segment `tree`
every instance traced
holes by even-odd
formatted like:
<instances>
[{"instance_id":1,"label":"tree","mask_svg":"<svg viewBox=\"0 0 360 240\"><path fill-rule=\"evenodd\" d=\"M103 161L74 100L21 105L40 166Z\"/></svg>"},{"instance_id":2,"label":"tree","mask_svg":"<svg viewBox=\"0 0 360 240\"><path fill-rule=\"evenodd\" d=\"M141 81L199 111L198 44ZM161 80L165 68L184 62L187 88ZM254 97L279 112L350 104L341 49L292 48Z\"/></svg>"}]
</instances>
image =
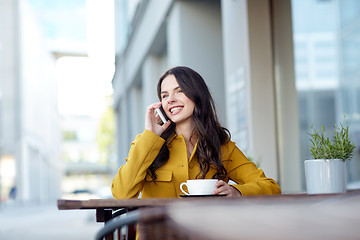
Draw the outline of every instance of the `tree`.
<instances>
[{"instance_id":1,"label":"tree","mask_svg":"<svg viewBox=\"0 0 360 240\"><path fill-rule=\"evenodd\" d=\"M111 156L115 153L115 133L116 129L115 124L115 116L114 111L111 104L109 103L106 110L102 115L100 119L99 124L97 131L96 138L96 143L97 143L100 155L100 159L99 159L101 163L109 163L111 159L110 160ZM112 96L108 96L106 100L110 100ZM111 101L106 101L109 102Z\"/></svg>"}]
</instances>

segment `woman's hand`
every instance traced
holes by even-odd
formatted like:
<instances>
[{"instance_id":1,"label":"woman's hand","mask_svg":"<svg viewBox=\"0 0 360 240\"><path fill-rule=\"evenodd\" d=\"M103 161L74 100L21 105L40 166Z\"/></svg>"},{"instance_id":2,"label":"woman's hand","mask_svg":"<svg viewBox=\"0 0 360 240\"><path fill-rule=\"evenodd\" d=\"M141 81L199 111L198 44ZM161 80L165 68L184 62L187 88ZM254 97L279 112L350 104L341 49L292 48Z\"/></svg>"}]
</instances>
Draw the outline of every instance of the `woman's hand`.
<instances>
[{"instance_id":1,"label":"woman's hand","mask_svg":"<svg viewBox=\"0 0 360 240\"><path fill-rule=\"evenodd\" d=\"M223 180L219 180L216 184L217 189L215 190L214 190L212 194L215 195L226 194L226 195L231 197L242 196L242 194L236 188L229 185L225 182Z\"/></svg>"},{"instance_id":2,"label":"woman's hand","mask_svg":"<svg viewBox=\"0 0 360 240\"><path fill-rule=\"evenodd\" d=\"M154 103L148 106L147 109L145 116L145 129L151 131L160 136L166 129L171 123L171 121L168 121L166 124L160 125L158 123L160 117L158 116L155 117L154 112L155 109L160 107L161 106L161 102L157 102L159 103Z\"/></svg>"}]
</instances>

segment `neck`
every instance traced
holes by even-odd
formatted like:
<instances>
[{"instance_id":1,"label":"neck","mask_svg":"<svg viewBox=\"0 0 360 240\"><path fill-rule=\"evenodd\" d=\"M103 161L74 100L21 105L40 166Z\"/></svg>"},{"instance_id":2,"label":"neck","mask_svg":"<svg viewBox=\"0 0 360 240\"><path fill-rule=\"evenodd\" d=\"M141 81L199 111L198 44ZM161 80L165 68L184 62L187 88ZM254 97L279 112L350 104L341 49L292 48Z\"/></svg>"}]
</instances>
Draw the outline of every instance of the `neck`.
<instances>
[{"instance_id":1,"label":"neck","mask_svg":"<svg viewBox=\"0 0 360 240\"><path fill-rule=\"evenodd\" d=\"M196 142L195 136L193 136L192 140L191 137L192 137L194 128L193 128L192 124L177 124L176 127L175 131L177 135L183 135L184 138L186 143L190 143L190 138L192 142L194 141Z\"/></svg>"},{"instance_id":2,"label":"neck","mask_svg":"<svg viewBox=\"0 0 360 240\"><path fill-rule=\"evenodd\" d=\"M197 140L197 137L193 132L194 129L192 125L188 126L180 125L178 127L177 125L175 130L177 135L183 135L185 142L187 150L187 155L188 159L189 159L193 151L195 144Z\"/></svg>"}]
</instances>

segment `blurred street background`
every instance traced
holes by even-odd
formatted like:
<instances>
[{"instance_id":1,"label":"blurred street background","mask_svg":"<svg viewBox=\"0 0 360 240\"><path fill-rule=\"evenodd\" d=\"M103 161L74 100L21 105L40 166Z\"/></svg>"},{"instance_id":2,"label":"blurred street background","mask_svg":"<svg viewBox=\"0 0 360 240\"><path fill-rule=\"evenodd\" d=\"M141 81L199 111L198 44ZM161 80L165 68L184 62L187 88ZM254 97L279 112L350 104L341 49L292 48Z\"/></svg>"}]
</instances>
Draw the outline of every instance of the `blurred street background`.
<instances>
[{"instance_id":1,"label":"blurred street background","mask_svg":"<svg viewBox=\"0 0 360 240\"><path fill-rule=\"evenodd\" d=\"M0 0L0 169L0 239L93 239L97 230L104 224L95 222L95 211L58 211L55 201L60 198L78 199L105 198L111 197L110 186L113 175L115 158L114 150L115 138L114 114L112 108L112 89L111 82L114 72L114 1L80 0Z\"/></svg>"},{"instance_id":2,"label":"blurred street background","mask_svg":"<svg viewBox=\"0 0 360 240\"><path fill-rule=\"evenodd\" d=\"M1 209L0 220L0 239L5 240L20 240L27 239L31 240L44 239L62 240L66 239L73 240L83 240L94 239L95 234L103 225L103 223L96 223L94 211L88 210L81 210L59 211L54 203L37 206L9 206L5 209Z\"/></svg>"}]
</instances>

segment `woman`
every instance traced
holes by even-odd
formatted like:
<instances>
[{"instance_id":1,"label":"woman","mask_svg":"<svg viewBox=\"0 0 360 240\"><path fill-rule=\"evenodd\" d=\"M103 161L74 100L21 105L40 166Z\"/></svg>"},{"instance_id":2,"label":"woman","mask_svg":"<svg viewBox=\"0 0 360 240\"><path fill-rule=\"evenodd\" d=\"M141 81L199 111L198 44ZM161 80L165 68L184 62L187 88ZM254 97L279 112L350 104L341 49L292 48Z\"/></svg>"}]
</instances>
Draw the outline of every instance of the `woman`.
<instances>
[{"instance_id":1,"label":"woman","mask_svg":"<svg viewBox=\"0 0 360 240\"><path fill-rule=\"evenodd\" d=\"M230 139L229 131L220 125L216 114L214 102L208 89L202 77L192 69L180 66L168 70L160 77L157 87L158 97L161 102L154 103L147 107L145 119L145 129L143 133L137 136L131 147L126 164L120 168L112 183L112 191L114 198L137 198L141 192L141 198L175 198L182 194L179 187L181 183L189 179L204 178L214 178L219 179L214 195L220 194L230 196L276 194L280 194L280 189L277 183L272 179L266 178L262 170L257 168L253 163L249 161ZM159 116L155 116L154 110L162 106L170 121L162 125L159 124ZM230 179L237 183L232 185L227 184Z\"/></svg>"}]
</instances>

